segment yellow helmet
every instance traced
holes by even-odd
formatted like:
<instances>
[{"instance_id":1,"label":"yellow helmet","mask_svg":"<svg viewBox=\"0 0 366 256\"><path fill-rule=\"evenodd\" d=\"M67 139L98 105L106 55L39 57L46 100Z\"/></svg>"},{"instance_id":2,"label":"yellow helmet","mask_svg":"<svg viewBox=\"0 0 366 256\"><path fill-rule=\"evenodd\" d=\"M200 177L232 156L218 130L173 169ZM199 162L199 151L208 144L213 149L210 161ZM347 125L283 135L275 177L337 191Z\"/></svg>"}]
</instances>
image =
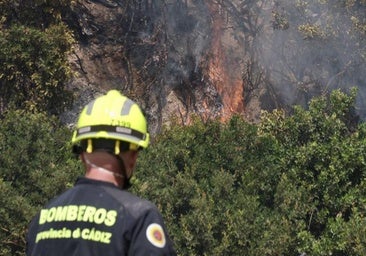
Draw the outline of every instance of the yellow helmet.
<instances>
[{"instance_id":1,"label":"yellow helmet","mask_svg":"<svg viewBox=\"0 0 366 256\"><path fill-rule=\"evenodd\" d=\"M129 143L131 150L136 150L140 148L147 148L149 141L149 135L147 131L147 122L140 108L136 103L120 93L116 90L111 90L105 95L99 97L85 106L80 114L76 129L74 132L72 140L73 145L85 140L88 141L88 147L87 152L93 152L91 140L96 139L104 139L116 141L115 154L119 154L119 142L121 141Z\"/></svg>"}]
</instances>

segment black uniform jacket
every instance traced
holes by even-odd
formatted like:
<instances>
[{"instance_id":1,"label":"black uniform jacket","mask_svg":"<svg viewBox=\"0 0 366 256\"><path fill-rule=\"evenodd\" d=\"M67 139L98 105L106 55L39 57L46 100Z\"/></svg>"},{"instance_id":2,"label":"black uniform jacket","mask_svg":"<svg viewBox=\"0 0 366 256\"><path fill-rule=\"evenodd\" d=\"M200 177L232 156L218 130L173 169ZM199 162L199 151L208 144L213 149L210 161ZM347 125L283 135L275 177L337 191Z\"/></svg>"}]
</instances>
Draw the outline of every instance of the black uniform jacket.
<instances>
[{"instance_id":1,"label":"black uniform jacket","mask_svg":"<svg viewBox=\"0 0 366 256\"><path fill-rule=\"evenodd\" d=\"M32 221L28 229L26 255L42 256L65 255L71 256L76 255L88 256L95 255L133 255L138 256L169 255L176 255L171 241L168 236L162 217L157 208L150 201L143 200L124 190L119 189L111 183L93 180L82 177L77 180L75 186L50 202Z\"/></svg>"}]
</instances>

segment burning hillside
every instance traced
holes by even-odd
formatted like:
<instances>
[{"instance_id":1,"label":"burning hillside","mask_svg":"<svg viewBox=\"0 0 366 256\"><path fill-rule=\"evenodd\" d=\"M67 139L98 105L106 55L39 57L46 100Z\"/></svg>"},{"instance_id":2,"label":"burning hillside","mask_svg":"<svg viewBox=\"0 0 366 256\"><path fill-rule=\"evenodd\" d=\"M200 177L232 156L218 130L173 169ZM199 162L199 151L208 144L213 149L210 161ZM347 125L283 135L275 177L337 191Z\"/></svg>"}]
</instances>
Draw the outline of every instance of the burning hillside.
<instances>
[{"instance_id":1,"label":"burning hillside","mask_svg":"<svg viewBox=\"0 0 366 256\"><path fill-rule=\"evenodd\" d=\"M169 1L157 0L133 1L92 0L80 2L70 25L76 32L79 42L70 58L78 75L69 84L81 97L76 107L82 105L91 97L110 88L118 89L141 104L146 112L152 133L158 132L163 124L167 124L172 116L178 117L182 124L188 124L192 113L199 115L202 119L215 118L226 120L233 114L240 114L250 121L257 121L261 109L270 109L298 104L306 105L311 97L338 87L345 88L348 81L355 82L365 81L362 77L363 72L357 72L362 66L362 56L363 49L352 50L357 46L365 45L355 40L356 36L343 45L342 41L326 41L333 46L329 47L323 43L327 34L320 29L330 27L323 22L330 22L319 12L336 8L322 4L318 6L298 6L289 1L231 1L221 0L189 1ZM301 12L303 7L312 16L304 21L314 20L314 24L304 24L297 12ZM334 48L340 50L335 56Z\"/></svg>"}]
</instances>

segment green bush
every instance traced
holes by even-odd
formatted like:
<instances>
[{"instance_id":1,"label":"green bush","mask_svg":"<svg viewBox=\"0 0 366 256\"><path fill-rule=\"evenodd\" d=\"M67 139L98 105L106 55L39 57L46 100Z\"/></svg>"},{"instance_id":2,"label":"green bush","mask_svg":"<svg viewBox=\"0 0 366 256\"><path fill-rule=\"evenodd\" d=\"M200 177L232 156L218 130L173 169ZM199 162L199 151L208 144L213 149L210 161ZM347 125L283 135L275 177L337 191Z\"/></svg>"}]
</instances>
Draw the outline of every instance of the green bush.
<instances>
[{"instance_id":1,"label":"green bush","mask_svg":"<svg viewBox=\"0 0 366 256\"><path fill-rule=\"evenodd\" d=\"M27 109L33 111L46 111L53 114L59 114L71 105L73 98L71 93L66 88L66 84L71 76L71 70L67 60L67 55L73 41L71 35L65 25L60 24L51 26L44 30L28 27L21 25L14 25L7 29L0 29L0 61L2 64L0 67L0 103L6 107L11 104L20 109Z\"/></svg>"},{"instance_id":2,"label":"green bush","mask_svg":"<svg viewBox=\"0 0 366 256\"><path fill-rule=\"evenodd\" d=\"M312 100L307 110L296 106L292 115L287 117L282 111L277 110L270 113L263 113L261 122L257 125L248 124L239 117L233 117L226 125L214 120L203 123L198 120L191 126L187 127L176 125L158 136L153 146L142 153L135 179L135 192L154 201L160 208L165 218L179 255L295 255L303 253L310 255L364 255L366 242L364 233L366 192L365 187L365 125L357 123L354 113L355 90L349 95L335 90L329 97L320 97Z\"/></svg>"},{"instance_id":3,"label":"green bush","mask_svg":"<svg viewBox=\"0 0 366 256\"><path fill-rule=\"evenodd\" d=\"M132 191L156 203L165 218L169 231L179 255L298 255L302 253L309 255L365 255L366 241L365 229L366 199L365 177L366 153L366 124L355 122L354 109L355 91L348 95L335 90L329 97L320 97L312 100L307 110L296 106L292 115L286 116L282 111L264 112L260 124L249 124L240 117L234 116L226 124L213 119L204 123L197 119L193 125L185 127L174 125L156 137L151 147L141 153L133 183ZM70 151L70 131L59 124L57 120L41 113L31 114L19 111L7 111L0 125L0 187L3 191L0 201L2 205L0 225L1 255L19 255L23 253L26 228L30 219L44 203L70 186L81 171Z\"/></svg>"},{"instance_id":4,"label":"green bush","mask_svg":"<svg viewBox=\"0 0 366 256\"><path fill-rule=\"evenodd\" d=\"M0 198L1 209L0 230L0 238L1 244L0 255L24 255L25 235L27 226L30 220L44 203L71 185L76 175L81 172L70 152L70 142L71 134L69 130L61 126L57 120L41 113L31 114L17 110L18 111L9 110L1 121L0 126L0 187L2 192Z\"/></svg>"}]
</instances>

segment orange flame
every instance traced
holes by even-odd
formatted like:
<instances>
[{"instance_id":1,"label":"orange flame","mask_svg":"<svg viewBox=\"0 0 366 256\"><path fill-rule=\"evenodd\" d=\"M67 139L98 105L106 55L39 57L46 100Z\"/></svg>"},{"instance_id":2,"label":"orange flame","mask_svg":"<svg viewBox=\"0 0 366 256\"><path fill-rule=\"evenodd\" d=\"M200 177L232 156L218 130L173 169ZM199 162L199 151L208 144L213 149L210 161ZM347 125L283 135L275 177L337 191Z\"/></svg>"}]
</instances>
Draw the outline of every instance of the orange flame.
<instances>
[{"instance_id":1,"label":"orange flame","mask_svg":"<svg viewBox=\"0 0 366 256\"><path fill-rule=\"evenodd\" d=\"M237 68L238 63L234 61L229 57L223 41L225 37L224 28L226 22L220 9L221 7L217 4L213 4L212 2L208 4L212 19L212 27L211 56L208 67L208 75L211 82L215 85L216 89L221 97L223 105L221 119L223 121L227 120L234 114L244 112L243 87L243 81L240 72L234 72Z\"/></svg>"}]
</instances>

